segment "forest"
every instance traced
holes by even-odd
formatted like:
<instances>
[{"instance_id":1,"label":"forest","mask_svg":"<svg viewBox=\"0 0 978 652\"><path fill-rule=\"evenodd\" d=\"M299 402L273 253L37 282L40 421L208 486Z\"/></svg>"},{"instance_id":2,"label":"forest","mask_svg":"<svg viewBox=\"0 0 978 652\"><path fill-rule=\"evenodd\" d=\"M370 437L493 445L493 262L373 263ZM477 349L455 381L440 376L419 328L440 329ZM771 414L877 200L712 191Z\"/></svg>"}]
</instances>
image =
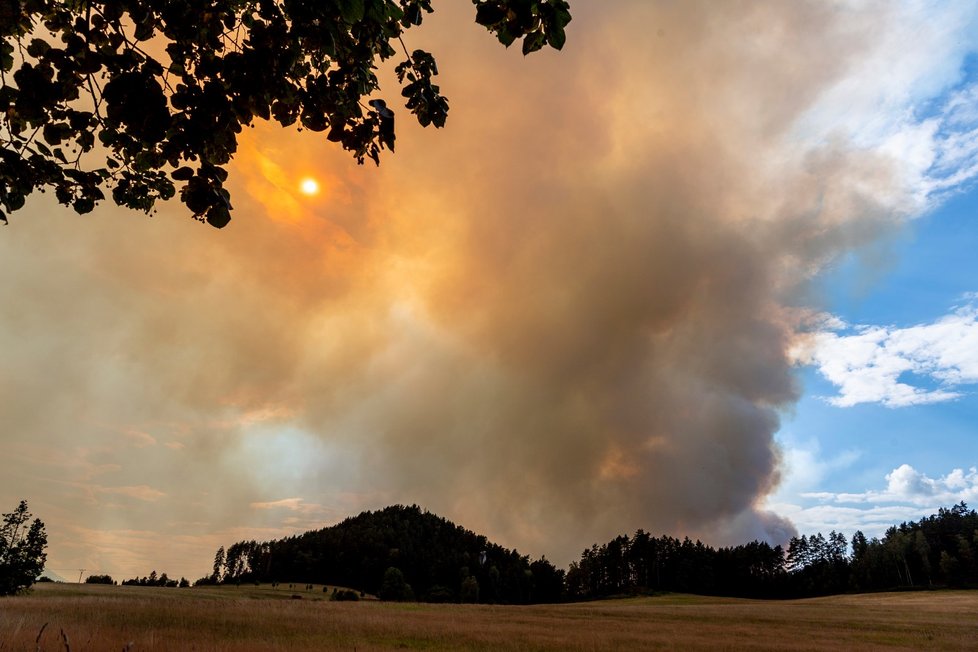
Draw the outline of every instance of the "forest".
<instances>
[{"instance_id":1,"label":"forest","mask_svg":"<svg viewBox=\"0 0 978 652\"><path fill-rule=\"evenodd\" d=\"M491 542L487 539L416 506L390 506L349 518L333 526L270 542L242 541L216 551L212 576L199 579L196 584L262 582L314 583L345 586L386 599L437 602L475 602L519 604L557 602L564 597L564 573L544 558L535 561Z\"/></svg>"},{"instance_id":2,"label":"forest","mask_svg":"<svg viewBox=\"0 0 978 652\"><path fill-rule=\"evenodd\" d=\"M566 575L566 595L573 600L666 591L675 591L720 596L774 598L806 597L851 592L922 589L940 587L962 588L978 586L978 514L962 503L950 508L941 508L936 515L890 527L881 538L868 538L858 530L849 542L844 535L835 532L791 538L787 549L756 541L735 547L714 548L697 541L667 537L655 538L640 529L632 538L624 535L584 551L579 561L572 563Z\"/></svg>"},{"instance_id":3,"label":"forest","mask_svg":"<svg viewBox=\"0 0 978 652\"><path fill-rule=\"evenodd\" d=\"M786 598L872 591L978 587L978 514L962 503L920 520L890 527L882 538L869 538L857 531L850 540L836 532L791 538L787 548L757 541L733 547L715 548L687 538L655 537L641 530L586 549L565 573L543 557L534 561L417 506L393 506L374 512L364 512L333 526L274 541L241 541L216 551L212 575L199 579L196 584L228 584L252 582L307 582L345 586L389 600L523 604L597 599L615 596L678 592L731 597Z\"/></svg>"}]
</instances>

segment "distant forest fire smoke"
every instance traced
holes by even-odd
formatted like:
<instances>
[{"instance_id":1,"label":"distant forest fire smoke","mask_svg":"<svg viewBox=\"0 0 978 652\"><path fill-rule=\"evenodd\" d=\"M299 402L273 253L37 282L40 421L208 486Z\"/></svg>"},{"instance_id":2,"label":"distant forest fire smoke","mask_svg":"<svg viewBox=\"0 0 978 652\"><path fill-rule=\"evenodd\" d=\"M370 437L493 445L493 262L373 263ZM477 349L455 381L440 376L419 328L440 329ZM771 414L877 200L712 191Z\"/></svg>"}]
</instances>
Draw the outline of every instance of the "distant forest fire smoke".
<instances>
[{"instance_id":1,"label":"distant forest fire smoke","mask_svg":"<svg viewBox=\"0 0 978 652\"><path fill-rule=\"evenodd\" d=\"M398 151L379 166L359 168L316 135L257 128L243 145L232 178L236 218L224 232L195 228L174 205L152 220L108 209L91 219L39 216L6 229L0 247L8 281L0 286L0 334L9 344L0 381L7 427L21 434L12 451L25 464L60 464L63 474L34 505L64 505L45 519L53 528L72 511L116 535L72 534L93 545L164 527L186 533L180 549L207 552L233 537L269 538L389 503L417 503L509 546L565 564L592 542L638 528L725 544L759 538L781 544L795 532L789 522L758 507L779 482L778 415L799 397L789 353L800 324L798 305L813 274L835 255L870 241L917 206L896 163L821 128L818 97L850 73L852 61L875 47L867 38L887 5L840 14L824 3L650 3L577 1L566 50L522 59L471 25L471 7L439 7L419 44L440 57L440 82L452 104L448 127L436 133L398 122ZM307 175L320 181L320 193L302 197L297 184Z\"/></svg>"}]
</instances>

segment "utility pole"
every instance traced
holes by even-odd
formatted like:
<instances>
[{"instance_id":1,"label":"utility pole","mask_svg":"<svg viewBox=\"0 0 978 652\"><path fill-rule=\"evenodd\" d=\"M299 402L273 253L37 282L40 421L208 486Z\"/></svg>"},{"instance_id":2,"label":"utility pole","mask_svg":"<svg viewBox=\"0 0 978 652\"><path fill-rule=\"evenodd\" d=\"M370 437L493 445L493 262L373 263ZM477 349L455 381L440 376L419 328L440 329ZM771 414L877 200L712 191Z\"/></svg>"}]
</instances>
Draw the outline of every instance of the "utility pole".
<instances>
[{"instance_id":1,"label":"utility pole","mask_svg":"<svg viewBox=\"0 0 978 652\"><path fill-rule=\"evenodd\" d=\"M79 576L78 583L81 584L82 580L82 575L86 569L82 568L83 569L78 569L79 571Z\"/></svg>"}]
</instances>

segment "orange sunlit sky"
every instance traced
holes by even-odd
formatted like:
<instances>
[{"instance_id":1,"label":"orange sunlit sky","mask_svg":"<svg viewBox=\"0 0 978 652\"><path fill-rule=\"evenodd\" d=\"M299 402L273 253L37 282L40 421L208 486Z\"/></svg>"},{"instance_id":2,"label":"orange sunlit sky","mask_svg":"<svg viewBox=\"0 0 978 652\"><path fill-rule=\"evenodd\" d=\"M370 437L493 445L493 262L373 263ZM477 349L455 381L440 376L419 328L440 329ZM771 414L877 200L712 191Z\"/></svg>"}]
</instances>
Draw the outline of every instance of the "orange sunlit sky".
<instances>
[{"instance_id":1,"label":"orange sunlit sky","mask_svg":"<svg viewBox=\"0 0 978 652\"><path fill-rule=\"evenodd\" d=\"M409 45L434 52L451 110L445 130L421 129L403 108L397 111L397 153L361 167L322 135L260 124L244 133L230 174L234 219L223 231L195 222L176 201L149 217L107 205L79 217L39 194L0 231L3 455L0 459L0 511L23 499L47 523L51 572L72 579L82 568L122 579L157 571L193 579L208 574L216 547L244 539L270 539L328 525L363 510L414 502L506 546L565 565L587 546L639 528L727 545L759 537L780 543L800 529L835 523L813 508L813 491L852 491L818 484L851 451L872 458L870 444L838 444L838 451L784 437L806 392L805 367L831 377L831 350L817 347L832 324L832 295L819 280L841 260L861 260L860 284L885 275L896 241L975 177L974 110L954 123L946 106L975 97L976 10L970 3L672 2L574 0L566 48L522 57L477 26L469 3L441 3L423 27L408 34ZM977 463L971 444L932 476ZM883 478L862 468L862 492ZM393 106L399 89L386 80L383 94ZM955 168L934 170L957 155Z\"/></svg>"}]
</instances>

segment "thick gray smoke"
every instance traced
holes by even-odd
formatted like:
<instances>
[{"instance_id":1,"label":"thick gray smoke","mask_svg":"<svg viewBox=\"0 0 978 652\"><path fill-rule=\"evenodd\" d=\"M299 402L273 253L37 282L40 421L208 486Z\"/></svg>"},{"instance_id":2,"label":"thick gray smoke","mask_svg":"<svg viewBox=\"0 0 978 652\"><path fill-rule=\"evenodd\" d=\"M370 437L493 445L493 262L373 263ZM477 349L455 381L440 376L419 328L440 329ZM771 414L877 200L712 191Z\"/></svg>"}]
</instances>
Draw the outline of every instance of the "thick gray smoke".
<instances>
[{"instance_id":1,"label":"thick gray smoke","mask_svg":"<svg viewBox=\"0 0 978 652\"><path fill-rule=\"evenodd\" d=\"M52 567L84 565L128 573L204 573L213 547L237 538L278 536L392 502L415 502L525 552L568 563L585 545L640 528L727 544L757 537L782 542L792 525L758 507L779 481L778 418L799 396L789 356L809 278L832 256L870 241L905 213L894 209L910 200L894 161L825 131L820 96L848 75L888 16L869 7L841 13L823 2L756 5L577 1L567 51L528 57L503 50L471 23L470 7L439 7L422 44L437 54L453 112L445 132L420 131L401 115L398 152L378 169L356 167L314 136L258 128L243 145L237 162L236 218L224 233L196 226L174 205L152 220L108 208L80 219L39 200L0 234L0 334L5 342L0 380L7 454L0 466L0 498L27 498L52 529ZM319 178L324 192L304 198L295 189L305 175Z\"/></svg>"}]
</instances>

